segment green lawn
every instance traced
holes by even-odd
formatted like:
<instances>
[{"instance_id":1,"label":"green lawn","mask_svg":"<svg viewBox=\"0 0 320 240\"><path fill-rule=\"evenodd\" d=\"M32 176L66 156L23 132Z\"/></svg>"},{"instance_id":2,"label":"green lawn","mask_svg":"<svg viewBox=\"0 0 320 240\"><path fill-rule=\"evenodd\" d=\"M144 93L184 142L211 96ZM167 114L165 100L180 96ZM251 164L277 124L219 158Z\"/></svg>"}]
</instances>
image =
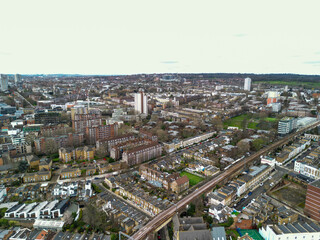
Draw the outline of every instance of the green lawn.
<instances>
[{"instance_id":1,"label":"green lawn","mask_svg":"<svg viewBox=\"0 0 320 240\"><path fill-rule=\"evenodd\" d=\"M243 114L229 119L227 120L223 123L225 128L230 127L228 126L237 127L240 129L242 129L242 124L244 119L247 119L247 127L251 129L259 129L258 125L259 123L259 119L255 119L249 118L247 114ZM272 118L268 117L263 119L264 120L268 122L275 122L276 120L276 118Z\"/></svg>"},{"instance_id":2,"label":"green lawn","mask_svg":"<svg viewBox=\"0 0 320 240\"><path fill-rule=\"evenodd\" d=\"M196 185L197 184L203 180L205 179L203 178L198 176L185 171L184 171L180 173L180 176L187 176L189 180L189 185L192 186Z\"/></svg>"}]
</instances>

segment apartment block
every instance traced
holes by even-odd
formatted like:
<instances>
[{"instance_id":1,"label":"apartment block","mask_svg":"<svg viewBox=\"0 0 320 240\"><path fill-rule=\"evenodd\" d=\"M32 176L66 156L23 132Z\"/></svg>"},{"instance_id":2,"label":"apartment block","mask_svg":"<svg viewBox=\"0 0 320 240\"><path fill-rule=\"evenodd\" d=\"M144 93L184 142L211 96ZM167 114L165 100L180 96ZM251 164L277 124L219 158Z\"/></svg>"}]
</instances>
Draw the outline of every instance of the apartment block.
<instances>
[{"instance_id":1,"label":"apartment block","mask_svg":"<svg viewBox=\"0 0 320 240\"><path fill-rule=\"evenodd\" d=\"M155 142L150 144L141 146L125 151L122 156L124 162L125 162L130 166L135 165L154 158L161 156L162 152L162 146Z\"/></svg>"},{"instance_id":2,"label":"apartment block","mask_svg":"<svg viewBox=\"0 0 320 240\"><path fill-rule=\"evenodd\" d=\"M304 213L311 218L317 221L320 221L320 200L319 202L320 196L320 180L315 180L315 181L309 184L308 185L307 189L306 200L305 204Z\"/></svg>"},{"instance_id":3,"label":"apartment block","mask_svg":"<svg viewBox=\"0 0 320 240\"><path fill-rule=\"evenodd\" d=\"M116 122L115 124L105 125L96 125L88 127L85 128L85 132L88 144L95 144L96 142L96 141L104 139L112 138L116 136L118 132L118 125Z\"/></svg>"},{"instance_id":4,"label":"apartment block","mask_svg":"<svg viewBox=\"0 0 320 240\"><path fill-rule=\"evenodd\" d=\"M130 141L136 140L135 139L134 135L130 134L127 135L119 136L118 136L110 138L105 139L97 140L96 144L96 148L98 149L102 147L105 148L110 152L112 147L118 144L123 143Z\"/></svg>"},{"instance_id":5,"label":"apartment block","mask_svg":"<svg viewBox=\"0 0 320 240\"><path fill-rule=\"evenodd\" d=\"M86 147L80 147L75 149L73 148L60 148L59 151L59 158L63 160L65 162L67 162L75 160L94 160L95 148L88 146L84 146Z\"/></svg>"},{"instance_id":6,"label":"apartment block","mask_svg":"<svg viewBox=\"0 0 320 240\"><path fill-rule=\"evenodd\" d=\"M128 149L135 147L141 146L144 145L149 144L153 141L146 139L137 139L135 140L129 141L122 143L120 143L112 147L110 153L110 157L114 159L114 160L118 160L122 157L122 153Z\"/></svg>"}]
</instances>

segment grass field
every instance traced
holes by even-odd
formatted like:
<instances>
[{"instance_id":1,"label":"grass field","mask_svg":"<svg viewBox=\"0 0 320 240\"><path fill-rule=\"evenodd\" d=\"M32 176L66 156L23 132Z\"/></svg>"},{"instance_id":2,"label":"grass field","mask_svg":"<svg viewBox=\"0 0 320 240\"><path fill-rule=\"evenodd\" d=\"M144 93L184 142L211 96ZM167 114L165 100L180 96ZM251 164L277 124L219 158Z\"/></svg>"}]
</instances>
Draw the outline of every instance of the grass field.
<instances>
[{"instance_id":1,"label":"grass field","mask_svg":"<svg viewBox=\"0 0 320 240\"><path fill-rule=\"evenodd\" d=\"M184 171L180 173L180 176L187 176L189 180L189 185L192 186L196 185L197 184L203 180L205 179L203 178L198 176L185 171Z\"/></svg>"},{"instance_id":2,"label":"grass field","mask_svg":"<svg viewBox=\"0 0 320 240\"><path fill-rule=\"evenodd\" d=\"M245 235L247 232L248 234L252 239L257 240L264 240L257 230L249 229L242 229L244 230L239 230L241 236Z\"/></svg>"},{"instance_id":3,"label":"grass field","mask_svg":"<svg viewBox=\"0 0 320 240\"><path fill-rule=\"evenodd\" d=\"M314 88L319 88L320 86L320 84L315 82L308 82L292 81L256 81L256 83L261 83L273 85L280 85L297 86L304 86Z\"/></svg>"},{"instance_id":4,"label":"grass field","mask_svg":"<svg viewBox=\"0 0 320 240\"><path fill-rule=\"evenodd\" d=\"M224 127L226 128L230 126L234 127L238 127L240 130L242 127L243 120L247 119L248 122L247 127L251 129L259 129L258 123L259 125L259 119L253 119L249 118L247 114L243 114L236 117L231 118L225 121L224 123ZM262 119L268 122L275 122L276 120L276 118L271 118L267 117L267 118Z\"/></svg>"}]
</instances>

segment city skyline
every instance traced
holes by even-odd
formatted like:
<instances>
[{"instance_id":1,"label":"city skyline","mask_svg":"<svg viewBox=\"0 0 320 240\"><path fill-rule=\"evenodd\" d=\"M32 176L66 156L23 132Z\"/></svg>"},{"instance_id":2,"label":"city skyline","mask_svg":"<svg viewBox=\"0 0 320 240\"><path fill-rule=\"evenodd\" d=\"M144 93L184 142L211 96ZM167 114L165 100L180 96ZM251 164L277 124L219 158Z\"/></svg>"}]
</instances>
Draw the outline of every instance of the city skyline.
<instances>
[{"instance_id":1,"label":"city skyline","mask_svg":"<svg viewBox=\"0 0 320 240\"><path fill-rule=\"evenodd\" d=\"M64 73L69 74L89 74L118 75L145 73L213 73L217 72L238 73L276 73L319 74L320 60L320 49L318 45L320 34L316 31L319 18L317 11L319 4L316 0L307 3L287 1L277 2L233 1L226 3L214 1L203 1L195 3L187 1L152 3L148 1L121 2L97 1L92 2L76 1L47 3L32 0L27 3L23 1L7 2L2 1L0 5L3 10L0 19L3 24L0 27L2 34L0 52L1 73L40 74ZM18 2L20 7L16 8Z\"/></svg>"}]
</instances>

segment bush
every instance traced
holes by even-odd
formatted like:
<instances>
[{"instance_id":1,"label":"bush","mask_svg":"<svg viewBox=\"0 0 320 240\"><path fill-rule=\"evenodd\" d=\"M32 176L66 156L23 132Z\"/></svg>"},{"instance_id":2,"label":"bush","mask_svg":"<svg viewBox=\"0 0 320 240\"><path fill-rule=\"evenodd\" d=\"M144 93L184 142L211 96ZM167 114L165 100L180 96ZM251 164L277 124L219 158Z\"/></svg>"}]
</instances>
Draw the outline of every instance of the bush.
<instances>
[{"instance_id":1,"label":"bush","mask_svg":"<svg viewBox=\"0 0 320 240\"><path fill-rule=\"evenodd\" d=\"M227 222L219 224L220 226L225 227L229 227L234 223L234 219L231 217L229 217L227 221Z\"/></svg>"},{"instance_id":2,"label":"bush","mask_svg":"<svg viewBox=\"0 0 320 240\"><path fill-rule=\"evenodd\" d=\"M95 184L92 184L92 188L93 188L95 192L100 193L103 191Z\"/></svg>"},{"instance_id":3,"label":"bush","mask_svg":"<svg viewBox=\"0 0 320 240\"><path fill-rule=\"evenodd\" d=\"M110 187L104 182L102 183L105 188L109 190L110 190Z\"/></svg>"}]
</instances>

